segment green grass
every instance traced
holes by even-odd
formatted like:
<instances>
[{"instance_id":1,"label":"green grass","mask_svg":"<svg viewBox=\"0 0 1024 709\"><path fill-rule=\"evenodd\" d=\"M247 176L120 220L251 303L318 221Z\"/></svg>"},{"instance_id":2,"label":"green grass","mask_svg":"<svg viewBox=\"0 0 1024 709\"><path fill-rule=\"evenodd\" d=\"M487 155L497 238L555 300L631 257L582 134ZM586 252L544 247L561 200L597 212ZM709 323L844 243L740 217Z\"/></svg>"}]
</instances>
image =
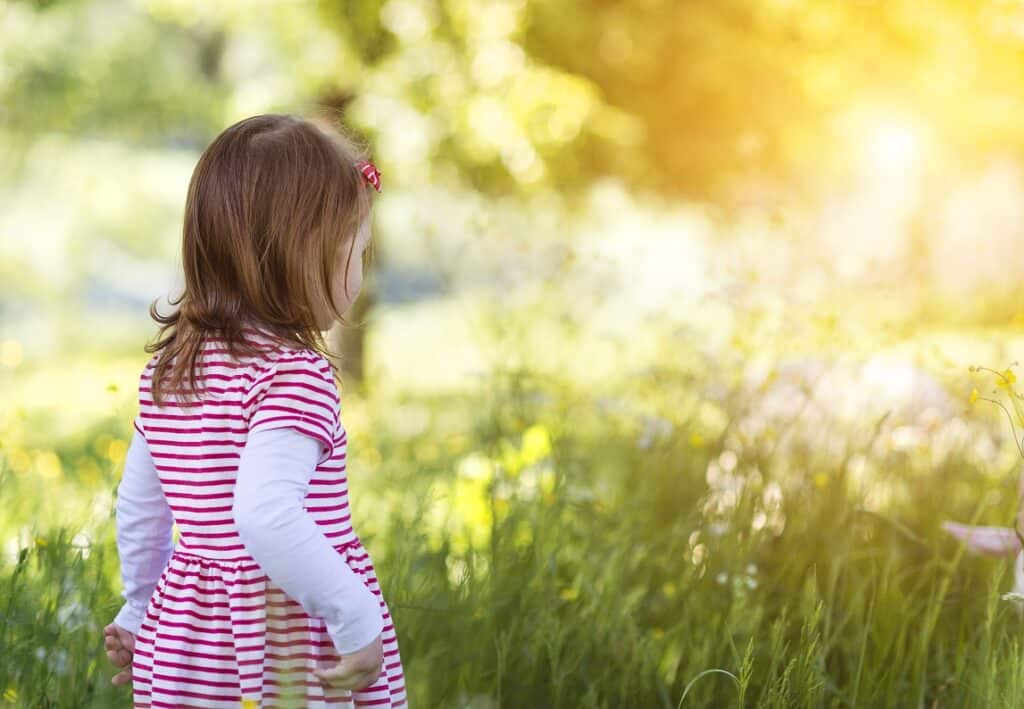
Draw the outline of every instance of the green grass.
<instances>
[{"instance_id":1,"label":"green grass","mask_svg":"<svg viewBox=\"0 0 1024 709\"><path fill-rule=\"evenodd\" d=\"M342 414L350 433L353 507L357 528L371 552L396 621L412 707L1015 707L1024 705L1024 624L1016 607L1000 598L1010 585L1010 562L969 557L938 529L943 518L1003 525L1014 516L1017 464L999 421L963 420L971 434L935 453L943 429L927 429L916 447L885 446L875 418L829 433L836 456L791 443L821 423L798 416L772 435L744 436L738 422L761 404L761 393L742 388L731 358L701 364L698 357L661 358L659 367L633 370L600 386L533 370L495 368L473 391L385 391L347 399ZM7 409L0 457L3 553L0 557L0 700L19 706L129 707L129 690L111 687L100 631L120 606L110 501L119 467L131 421L120 404L104 404L91 422L50 436L27 424L38 412ZM130 393L134 362L113 378ZM981 430L993 434L996 446L985 449L973 436Z\"/></svg>"}]
</instances>

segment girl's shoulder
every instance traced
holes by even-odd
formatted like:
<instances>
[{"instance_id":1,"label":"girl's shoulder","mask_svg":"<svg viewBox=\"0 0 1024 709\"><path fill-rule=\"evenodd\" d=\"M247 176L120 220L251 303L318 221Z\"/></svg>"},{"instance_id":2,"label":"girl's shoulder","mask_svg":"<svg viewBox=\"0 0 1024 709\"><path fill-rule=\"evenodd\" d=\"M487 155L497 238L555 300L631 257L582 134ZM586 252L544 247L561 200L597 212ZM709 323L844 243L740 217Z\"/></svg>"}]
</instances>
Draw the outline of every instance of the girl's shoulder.
<instances>
[{"instance_id":1,"label":"girl's shoulder","mask_svg":"<svg viewBox=\"0 0 1024 709\"><path fill-rule=\"evenodd\" d=\"M324 405L332 410L331 419L341 403L341 392L336 372L330 360L319 350L286 343L276 343L275 347L264 352L247 367L247 390L245 396L245 402L258 401L269 394L280 399L293 399L296 405Z\"/></svg>"},{"instance_id":2,"label":"girl's shoulder","mask_svg":"<svg viewBox=\"0 0 1024 709\"><path fill-rule=\"evenodd\" d=\"M311 348L298 346L288 343L276 342L251 358L248 363L253 374L265 373L275 369L283 367L290 370L305 369L320 373L327 377L332 378L332 367L330 362L320 351Z\"/></svg>"},{"instance_id":3,"label":"girl's shoulder","mask_svg":"<svg viewBox=\"0 0 1024 709\"><path fill-rule=\"evenodd\" d=\"M249 334L245 343L254 347L241 351L233 351L223 342L215 340L204 342L197 356L195 364L197 373L201 378L205 375L211 375L217 379L232 378L251 382L278 369L316 373L335 385L337 379L333 365L327 357L319 350L259 335ZM151 380L158 363L166 351L158 351L152 355L142 368L141 381ZM172 355L172 364L177 357Z\"/></svg>"}]
</instances>

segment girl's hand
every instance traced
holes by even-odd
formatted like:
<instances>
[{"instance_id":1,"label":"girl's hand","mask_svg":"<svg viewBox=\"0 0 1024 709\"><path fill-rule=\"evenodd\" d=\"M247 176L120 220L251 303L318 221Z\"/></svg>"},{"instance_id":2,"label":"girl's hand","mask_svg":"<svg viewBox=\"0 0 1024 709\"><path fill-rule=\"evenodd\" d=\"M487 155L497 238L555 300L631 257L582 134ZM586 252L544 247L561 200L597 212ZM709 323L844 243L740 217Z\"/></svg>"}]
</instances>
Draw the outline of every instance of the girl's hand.
<instances>
[{"instance_id":1,"label":"girl's hand","mask_svg":"<svg viewBox=\"0 0 1024 709\"><path fill-rule=\"evenodd\" d=\"M122 685L131 681L131 666L134 649L134 636L127 630L112 623L104 627L104 644L107 656L111 663L120 668L124 668L111 679L113 685Z\"/></svg>"},{"instance_id":2,"label":"girl's hand","mask_svg":"<svg viewBox=\"0 0 1024 709\"><path fill-rule=\"evenodd\" d=\"M353 690L363 689L373 684L380 677L383 662L382 645L382 639L379 634L376 639L365 647L353 653L343 656L337 665L331 668L314 670L314 674L318 677L324 686Z\"/></svg>"}]
</instances>

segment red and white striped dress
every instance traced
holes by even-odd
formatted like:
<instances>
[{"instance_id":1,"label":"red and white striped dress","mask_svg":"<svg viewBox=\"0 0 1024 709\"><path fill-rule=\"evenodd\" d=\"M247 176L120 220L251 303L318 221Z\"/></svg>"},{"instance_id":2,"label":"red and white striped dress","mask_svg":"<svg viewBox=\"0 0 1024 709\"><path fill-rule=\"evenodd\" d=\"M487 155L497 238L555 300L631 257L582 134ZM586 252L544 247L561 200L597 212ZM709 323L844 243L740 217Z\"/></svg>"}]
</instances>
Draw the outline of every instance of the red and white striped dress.
<instances>
[{"instance_id":1,"label":"red and white striped dress","mask_svg":"<svg viewBox=\"0 0 1024 709\"><path fill-rule=\"evenodd\" d=\"M404 678L394 626L369 556L351 526L346 473L346 434L341 425L339 393L328 361L316 351L275 345L261 356L232 360L221 342L208 341L197 376L207 392L199 402L177 402L170 396L161 408L153 405L149 380L158 354L147 364L139 382L139 413L134 425L146 439L161 486L180 535L151 598L135 646L132 668L134 707L201 707L205 709L252 707L398 707L407 705ZM357 692L323 687L312 670L332 666L340 660L322 619L309 617L302 607L271 581L245 549L232 520L233 493L240 453L250 431L290 426L321 440L328 449L313 473L304 505L335 549L378 598L383 619L384 670L374 686ZM246 338L271 346L267 335L257 330L247 330Z\"/></svg>"}]
</instances>

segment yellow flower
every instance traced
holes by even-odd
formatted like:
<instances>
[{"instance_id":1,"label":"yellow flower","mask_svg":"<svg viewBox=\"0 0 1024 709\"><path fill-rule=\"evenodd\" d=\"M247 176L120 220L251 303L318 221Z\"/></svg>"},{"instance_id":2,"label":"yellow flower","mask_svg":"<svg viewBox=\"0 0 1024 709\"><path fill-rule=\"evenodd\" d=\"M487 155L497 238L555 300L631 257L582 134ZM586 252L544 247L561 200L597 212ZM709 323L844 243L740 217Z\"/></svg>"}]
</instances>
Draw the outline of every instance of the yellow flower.
<instances>
[{"instance_id":1,"label":"yellow flower","mask_svg":"<svg viewBox=\"0 0 1024 709\"><path fill-rule=\"evenodd\" d=\"M42 547L44 547L48 545L48 543L46 539L42 537L37 537L35 541L36 545Z\"/></svg>"},{"instance_id":2,"label":"yellow flower","mask_svg":"<svg viewBox=\"0 0 1024 709\"><path fill-rule=\"evenodd\" d=\"M9 687L4 690L3 695L3 699L8 702L12 702L16 700L18 695L15 687Z\"/></svg>"},{"instance_id":3,"label":"yellow flower","mask_svg":"<svg viewBox=\"0 0 1024 709\"><path fill-rule=\"evenodd\" d=\"M819 488L823 488L827 485L829 478L828 473L820 472L815 474L813 479L815 485Z\"/></svg>"},{"instance_id":4,"label":"yellow flower","mask_svg":"<svg viewBox=\"0 0 1024 709\"><path fill-rule=\"evenodd\" d=\"M547 429L542 424L535 424L527 429L522 436L521 455L525 464L530 465L542 459L551 453L551 443L550 436Z\"/></svg>"},{"instance_id":5,"label":"yellow flower","mask_svg":"<svg viewBox=\"0 0 1024 709\"><path fill-rule=\"evenodd\" d=\"M693 448L700 448L703 446L704 442L703 436L701 434L694 432L690 437L690 443Z\"/></svg>"},{"instance_id":6,"label":"yellow flower","mask_svg":"<svg viewBox=\"0 0 1024 709\"><path fill-rule=\"evenodd\" d=\"M128 446L127 442L121 439L113 439L108 445L106 453L109 460L116 464L120 464L125 459Z\"/></svg>"},{"instance_id":7,"label":"yellow flower","mask_svg":"<svg viewBox=\"0 0 1024 709\"><path fill-rule=\"evenodd\" d=\"M1016 381L1016 377L1011 369L1008 368L1001 373L1002 375L997 383L999 387L1006 389L1010 389Z\"/></svg>"},{"instance_id":8,"label":"yellow flower","mask_svg":"<svg viewBox=\"0 0 1024 709\"><path fill-rule=\"evenodd\" d=\"M975 404L979 397L979 393L977 389L973 388L971 392L969 400L971 404Z\"/></svg>"},{"instance_id":9,"label":"yellow flower","mask_svg":"<svg viewBox=\"0 0 1024 709\"><path fill-rule=\"evenodd\" d=\"M579 595L579 590L574 587L564 588L560 593L560 597L564 600L569 601L573 601L577 599Z\"/></svg>"}]
</instances>

